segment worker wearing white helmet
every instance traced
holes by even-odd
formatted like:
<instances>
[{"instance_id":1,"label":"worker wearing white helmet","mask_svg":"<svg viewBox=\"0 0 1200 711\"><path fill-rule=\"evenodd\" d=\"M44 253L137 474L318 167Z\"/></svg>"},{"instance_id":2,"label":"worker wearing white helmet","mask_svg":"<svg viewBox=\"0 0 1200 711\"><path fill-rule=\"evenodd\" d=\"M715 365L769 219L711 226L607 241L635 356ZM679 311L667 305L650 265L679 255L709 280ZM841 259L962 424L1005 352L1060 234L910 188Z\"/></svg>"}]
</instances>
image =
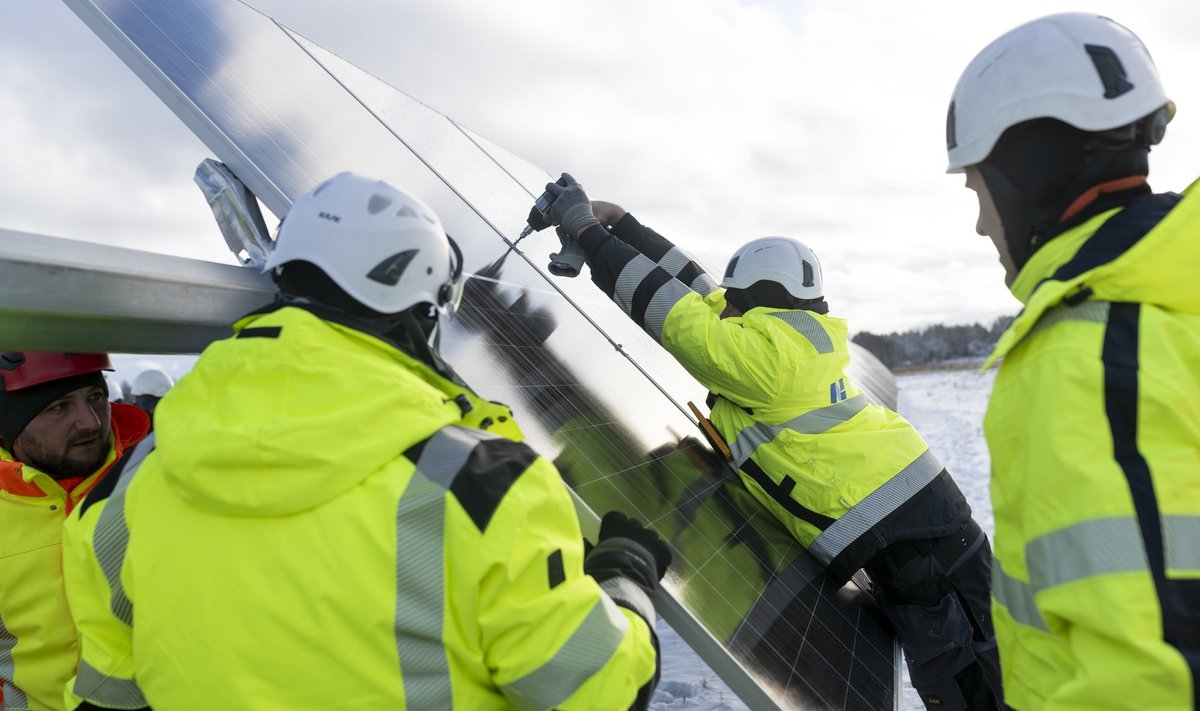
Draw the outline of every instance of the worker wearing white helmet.
<instances>
[{"instance_id":1,"label":"worker wearing white helmet","mask_svg":"<svg viewBox=\"0 0 1200 711\"><path fill-rule=\"evenodd\" d=\"M139 374L134 380L131 387L131 394L135 396L150 396L162 399L174 384L173 378L162 369L149 369Z\"/></svg>"},{"instance_id":2,"label":"worker wearing white helmet","mask_svg":"<svg viewBox=\"0 0 1200 711\"><path fill-rule=\"evenodd\" d=\"M108 389L108 394L110 402L115 403L125 403L125 397L124 389L120 380L113 374L105 373L105 379Z\"/></svg>"},{"instance_id":3,"label":"worker wearing white helmet","mask_svg":"<svg viewBox=\"0 0 1200 711\"><path fill-rule=\"evenodd\" d=\"M288 214L266 266L280 285L277 302L236 322L233 337L211 344L158 408L157 449L126 469L115 492L66 525L75 556L66 571L72 610L79 610L81 670L70 691L93 708L277 708L542 709L647 708L658 674L653 598L671 551L652 531L618 514L603 517L597 546L587 555L571 497L554 466L523 443L507 407L482 399L455 378L430 339L440 320L450 315L461 293L462 257L428 205L385 182L343 172L298 198Z\"/></svg>"},{"instance_id":4,"label":"worker wearing white helmet","mask_svg":"<svg viewBox=\"0 0 1200 711\"><path fill-rule=\"evenodd\" d=\"M1104 16L1065 12L1037 19L998 37L969 63L953 91L946 130L950 172L963 173L979 201L978 234L991 237L1005 271L1005 282L1024 306L987 363L1003 358L984 423L992 467L991 496L995 512L994 614L1007 704L1016 709L1194 709L1200 701L1200 414L1200 188L1156 195L1147 184L1150 147L1159 143L1175 113L1147 48L1130 30Z\"/></svg>"},{"instance_id":5,"label":"worker wearing white helmet","mask_svg":"<svg viewBox=\"0 0 1200 711\"><path fill-rule=\"evenodd\" d=\"M567 174L546 189L557 195L550 212L562 238L579 240L595 284L709 390L714 447L724 449L751 494L825 567L833 584L842 584L863 567L874 580L876 596L903 643L913 683L931 709L1000 709L999 667L989 611L990 548L961 491L920 434L900 415L872 402L845 374L850 358L846 321L829 315L820 260L808 246L793 238L774 236L750 240L732 255L719 286L690 256L613 203L589 201L581 186Z\"/></svg>"},{"instance_id":6,"label":"worker wearing white helmet","mask_svg":"<svg viewBox=\"0 0 1200 711\"><path fill-rule=\"evenodd\" d=\"M149 369L140 373L133 381L130 394L133 399L133 403L150 415L153 423L153 416L159 402L174 385L174 379L162 369Z\"/></svg>"}]
</instances>

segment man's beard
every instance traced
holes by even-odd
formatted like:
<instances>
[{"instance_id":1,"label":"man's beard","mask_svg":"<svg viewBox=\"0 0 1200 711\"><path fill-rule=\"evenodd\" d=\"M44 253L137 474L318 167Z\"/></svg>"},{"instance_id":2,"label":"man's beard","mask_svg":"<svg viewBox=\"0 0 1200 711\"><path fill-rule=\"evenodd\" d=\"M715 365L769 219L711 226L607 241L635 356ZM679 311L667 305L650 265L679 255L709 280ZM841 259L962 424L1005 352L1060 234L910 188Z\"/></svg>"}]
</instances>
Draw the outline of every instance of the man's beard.
<instances>
[{"instance_id":1,"label":"man's beard","mask_svg":"<svg viewBox=\"0 0 1200 711\"><path fill-rule=\"evenodd\" d=\"M93 441L84 446L64 446L57 451L51 452L38 447L31 448L26 447L25 456L31 465L57 480L76 477L85 477L95 472L104 462L108 455L110 432L106 431L97 435Z\"/></svg>"}]
</instances>

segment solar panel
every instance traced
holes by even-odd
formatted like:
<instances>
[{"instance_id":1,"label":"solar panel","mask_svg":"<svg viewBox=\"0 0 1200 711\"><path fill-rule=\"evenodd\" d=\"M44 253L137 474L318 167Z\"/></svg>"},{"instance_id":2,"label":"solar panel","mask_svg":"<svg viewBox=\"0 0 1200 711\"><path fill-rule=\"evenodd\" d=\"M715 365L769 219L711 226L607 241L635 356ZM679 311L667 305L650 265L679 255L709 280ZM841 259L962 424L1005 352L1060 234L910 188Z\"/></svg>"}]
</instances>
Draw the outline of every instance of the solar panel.
<instances>
[{"instance_id":1,"label":"solar panel","mask_svg":"<svg viewBox=\"0 0 1200 711\"><path fill-rule=\"evenodd\" d=\"M389 180L419 196L434 209L464 252L469 279L460 316L444 332L441 350L476 391L512 406L535 449L554 461L577 498L585 530L595 532L596 514L617 508L650 523L672 545L676 561L665 581L661 613L743 700L755 708L882 709L896 705L896 649L893 637L858 585L832 586L794 539L748 494L736 476L703 445L685 403L704 401L705 390L585 279L551 279L545 260L559 245L551 230L512 243L549 175L235 0L64 0L277 216L285 214L293 198L335 172L350 170ZM894 405L895 387L888 371L856 347L852 375L877 400ZM112 343L96 343L94 333L86 346L107 349Z\"/></svg>"}]
</instances>

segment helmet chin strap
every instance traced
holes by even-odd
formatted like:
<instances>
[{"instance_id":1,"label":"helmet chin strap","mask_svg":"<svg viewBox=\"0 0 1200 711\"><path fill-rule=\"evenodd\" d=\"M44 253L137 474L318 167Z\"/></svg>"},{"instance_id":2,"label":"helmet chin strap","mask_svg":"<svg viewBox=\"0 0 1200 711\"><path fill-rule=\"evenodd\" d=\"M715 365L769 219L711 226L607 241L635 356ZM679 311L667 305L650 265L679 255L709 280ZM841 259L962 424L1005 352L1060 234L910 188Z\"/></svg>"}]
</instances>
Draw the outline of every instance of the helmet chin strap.
<instances>
[{"instance_id":1,"label":"helmet chin strap","mask_svg":"<svg viewBox=\"0 0 1200 711\"><path fill-rule=\"evenodd\" d=\"M465 386L465 383L449 363L444 360L440 354L441 322L437 315L437 310L427 304L419 304L398 314L378 320L381 330L377 332L364 329L365 332L375 335L392 344L427 365L440 375L457 384ZM423 308L427 311L425 315L418 315Z\"/></svg>"},{"instance_id":2,"label":"helmet chin strap","mask_svg":"<svg viewBox=\"0 0 1200 711\"><path fill-rule=\"evenodd\" d=\"M420 317L416 314L417 310L430 307L421 303L392 317L381 319L382 332L383 336L411 355L440 373L447 376L453 372L448 365L440 356L438 349L440 338L439 324L436 315Z\"/></svg>"}]
</instances>

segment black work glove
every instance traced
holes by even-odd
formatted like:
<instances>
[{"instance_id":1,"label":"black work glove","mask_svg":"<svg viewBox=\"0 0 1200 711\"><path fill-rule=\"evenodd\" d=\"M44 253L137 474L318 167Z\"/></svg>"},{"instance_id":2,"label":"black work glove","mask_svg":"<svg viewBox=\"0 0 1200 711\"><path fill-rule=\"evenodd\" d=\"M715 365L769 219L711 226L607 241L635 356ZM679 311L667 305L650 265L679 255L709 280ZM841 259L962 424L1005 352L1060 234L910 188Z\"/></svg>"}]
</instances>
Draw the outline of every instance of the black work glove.
<instances>
[{"instance_id":1,"label":"black work glove","mask_svg":"<svg viewBox=\"0 0 1200 711\"><path fill-rule=\"evenodd\" d=\"M564 172L558 181L546 184L546 191L553 195L554 199L549 209L551 223L555 226L561 226L571 238L577 239L582 232L593 224L600 225L599 221L593 213L590 200L579 183L569 174Z\"/></svg>"},{"instance_id":2,"label":"black work glove","mask_svg":"<svg viewBox=\"0 0 1200 711\"><path fill-rule=\"evenodd\" d=\"M668 546L657 533L619 511L611 511L603 516L596 546L584 560L584 571L601 581L615 575L623 575L652 588L664 575L672 560L672 554Z\"/></svg>"}]
</instances>

